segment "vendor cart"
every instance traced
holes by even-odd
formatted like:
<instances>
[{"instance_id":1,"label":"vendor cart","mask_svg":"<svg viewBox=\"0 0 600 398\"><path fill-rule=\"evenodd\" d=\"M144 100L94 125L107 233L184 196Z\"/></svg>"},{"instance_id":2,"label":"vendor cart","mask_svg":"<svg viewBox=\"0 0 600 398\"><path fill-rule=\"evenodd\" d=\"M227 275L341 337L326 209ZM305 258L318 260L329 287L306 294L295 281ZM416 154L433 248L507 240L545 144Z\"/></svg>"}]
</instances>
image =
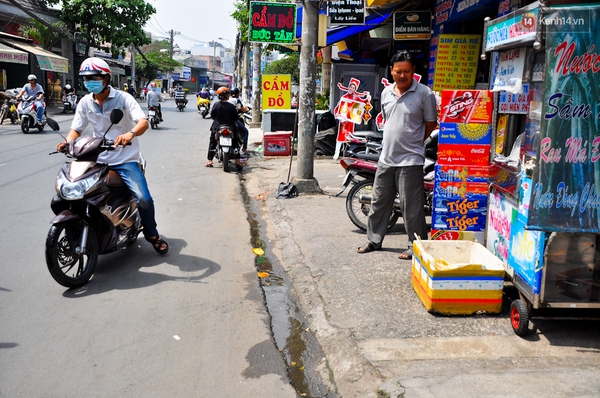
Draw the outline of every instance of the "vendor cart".
<instances>
[{"instance_id":1,"label":"vendor cart","mask_svg":"<svg viewBox=\"0 0 600 398\"><path fill-rule=\"evenodd\" d=\"M497 19L486 21L482 57L490 57L493 65L491 91L495 92L492 149L492 168L486 230L486 247L504 262L508 276L519 292L519 298L511 302L510 319L516 335L527 334L531 311L542 308L600 308L600 253L598 249L600 228L600 4L560 4L568 1L549 0L544 3L537 2Z\"/></svg>"}]
</instances>

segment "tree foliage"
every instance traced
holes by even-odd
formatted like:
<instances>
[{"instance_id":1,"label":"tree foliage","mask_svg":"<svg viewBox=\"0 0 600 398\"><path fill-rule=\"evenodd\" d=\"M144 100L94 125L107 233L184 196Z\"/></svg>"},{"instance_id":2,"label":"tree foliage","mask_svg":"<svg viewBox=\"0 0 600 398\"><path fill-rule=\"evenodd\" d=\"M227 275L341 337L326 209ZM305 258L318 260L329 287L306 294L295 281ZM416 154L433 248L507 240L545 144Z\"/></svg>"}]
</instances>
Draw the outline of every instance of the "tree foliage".
<instances>
[{"instance_id":1,"label":"tree foliage","mask_svg":"<svg viewBox=\"0 0 600 398\"><path fill-rule=\"evenodd\" d=\"M60 31L64 32L68 30L64 22L60 21L50 24L54 29L48 27L37 20L31 19L27 25L22 25L20 28L20 32L26 37L33 39L42 45L42 47L49 50L53 45L61 40L64 36L56 32Z\"/></svg>"},{"instance_id":2,"label":"tree foliage","mask_svg":"<svg viewBox=\"0 0 600 398\"><path fill-rule=\"evenodd\" d=\"M172 59L166 51L150 51L143 54L150 63L146 62L146 60L139 55L136 55L136 74L144 76L150 80L153 80L163 72L171 71L182 64Z\"/></svg>"},{"instance_id":3,"label":"tree foliage","mask_svg":"<svg viewBox=\"0 0 600 398\"><path fill-rule=\"evenodd\" d=\"M143 0L40 0L48 5L61 4L61 21L73 25L80 38L100 48L109 43L114 47L119 48L133 44L139 46L150 43L150 39L145 34L142 28L145 24L156 11L154 7Z\"/></svg>"},{"instance_id":4,"label":"tree foliage","mask_svg":"<svg viewBox=\"0 0 600 398\"><path fill-rule=\"evenodd\" d=\"M296 54L290 54L279 60L270 63L266 65L263 71L263 74L291 74L291 79L293 84L299 84L300 72L299 66L300 62L299 58L299 54L295 53Z\"/></svg>"}]
</instances>

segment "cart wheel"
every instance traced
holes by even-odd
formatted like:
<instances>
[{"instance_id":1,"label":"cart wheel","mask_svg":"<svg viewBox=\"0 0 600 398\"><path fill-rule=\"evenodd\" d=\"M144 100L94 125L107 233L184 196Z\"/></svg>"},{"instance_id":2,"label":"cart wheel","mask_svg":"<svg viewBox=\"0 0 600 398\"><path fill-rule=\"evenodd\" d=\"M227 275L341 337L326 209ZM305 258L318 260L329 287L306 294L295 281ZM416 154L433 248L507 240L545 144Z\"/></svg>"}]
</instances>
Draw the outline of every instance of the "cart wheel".
<instances>
[{"instance_id":1,"label":"cart wheel","mask_svg":"<svg viewBox=\"0 0 600 398\"><path fill-rule=\"evenodd\" d=\"M519 336L523 336L528 333L529 313L526 303L522 300L518 299L511 302L510 313L510 318L512 327L514 332Z\"/></svg>"}]
</instances>

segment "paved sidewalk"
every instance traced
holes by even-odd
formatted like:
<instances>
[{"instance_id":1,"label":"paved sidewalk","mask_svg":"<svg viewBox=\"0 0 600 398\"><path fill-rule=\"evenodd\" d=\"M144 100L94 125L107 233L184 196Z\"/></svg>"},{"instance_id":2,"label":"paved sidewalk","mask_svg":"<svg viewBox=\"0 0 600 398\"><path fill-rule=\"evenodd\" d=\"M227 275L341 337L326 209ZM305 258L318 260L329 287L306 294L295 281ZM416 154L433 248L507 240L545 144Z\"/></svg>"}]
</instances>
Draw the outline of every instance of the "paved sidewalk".
<instances>
[{"instance_id":1,"label":"paved sidewalk","mask_svg":"<svg viewBox=\"0 0 600 398\"><path fill-rule=\"evenodd\" d=\"M409 242L400 221L384 241L382 251L365 254L356 254L356 248L366 241L366 234L356 228L345 213L345 194L334 198L342 182L345 170L332 158L317 158L314 164L314 175L324 193L279 200L274 197L276 186L287 179L290 158L253 156L249 161L245 174L250 197L262 202L262 216L268 227L268 249L279 261L289 275L306 317L325 353L340 395L344 397L517 397L600 396L600 323L596 321L577 321L535 320L536 331L525 339L515 336L508 320L508 299L500 315L443 316L427 313L413 289L410 280L411 262L397 259L397 255ZM262 136L260 129L250 129L250 149L256 150ZM293 159L291 177L295 176L297 158Z\"/></svg>"}]
</instances>

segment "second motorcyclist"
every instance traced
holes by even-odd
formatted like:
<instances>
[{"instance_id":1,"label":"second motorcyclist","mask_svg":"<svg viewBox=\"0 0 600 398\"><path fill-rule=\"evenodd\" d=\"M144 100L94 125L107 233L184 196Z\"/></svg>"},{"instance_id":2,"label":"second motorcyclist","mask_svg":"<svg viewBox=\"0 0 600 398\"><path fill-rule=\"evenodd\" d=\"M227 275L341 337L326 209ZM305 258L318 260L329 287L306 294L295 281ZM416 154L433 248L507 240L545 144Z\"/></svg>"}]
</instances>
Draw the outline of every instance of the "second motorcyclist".
<instances>
[{"instance_id":1,"label":"second motorcyclist","mask_svg":"<svg viewBox=\"0 0 600 398\"><path fill-rule=\"evenodd\" d=\"M238 87L231 89L231 97L228 101L236 107L238 114L237 127L243 141L242 149L242 153L246 155L248 154L247 149L249 132L245 125L243 117L244 113L248 112L248 109L243 103L239 97L240 95L240 91Z\"/></svg>"},{"instance_id":2,"label":"second motorcyclist","mask_svg":"<svg viewBox=\"0 0 600 398\"><path fill-rule=\"evenodd\" d=\"M156 85L153 81L149 85L149 89L147 95L147 104L149 109L152 105L156 108L158 117L161 122L163 121L162 115L162 111L160 102L162 102L162 99L160 95L156 90Z\"/></svg>"},{"instance_id":3,"label":"second motorcyclist","mask_svg":"<svg viewBox=\"0 0 600 398\"><path fill-rule=\"evenodd\" d=\"M213 167L213 159L215 155L215 151L217 146L217 142L215 137L215 133L219 128L220 125L230 125L234 130L238 130L236 123L238 119L238 115L236 107L228 101L230 97L230 90L226 87L220 87L216 93L219 99L213 107L211 111L211 116L213 120L209 142L209 146L206 167ZM241 165L238 158L237 160L238 169ZM239 133L235 135L239 137Z\"/></svg>"},{"instance_id":4,"label":"second motorcyclist","mask_svg":"<svg viewBox=\"0 0 600 398\"><path fill-rule=\"evenodd\" d=\"M89 124L92 123L94 136L102 137L106 132L106 138L114 141L115 147L123 146L117 150L103 152L98 158L98 162L108 164L110 168L119 174L136 200L140 215L145 239L152 244L155 251L160 254L167 254L169 247L167 242L160 237L156 227L154 203L149 191L146 179L138 164L139 154L139 143L137 137L143 134L148 128L148 122L144 113L138 102L131 96L110 86L111 70L107 63L101 58L94 57L84 60L78 74L83 78L86 89L91 93L82 98L77 109L65 142L57 144L57 150L61 151L70 142L78 138ZM113 109L121 109L124 114L123 119L117 124L111 126L110 115Z\"/></svg>"},{"instance_id":5,"label":"second motorcyclist","mask_svg":"<svg viewBox=\"0 0 600 398\"><path fill-rule=\"evenodd\" d=\"M39 126L43 125L42 124L42 120L45 110L45 106L42 100L45 94L43 89L41 85L37 84L37 77L31 73L28 77L28 82L19 93L16 98L18 100L25 95L27 99L33 96L35 99L35 103L37 110L37 121Z\"/></svg>"},{"instance_id":6,"label":"second motorcyclist","mask_svg":"<svg viewBox=\"0 0 600 398\"><path fill-rule=\"evenodd\" d=\"M76 108L76 100L72 99L71 99L70 95L75 94L75 90L70 84L66 84L63 88L62 94L61 99L62 97L63 102L68 101L70 102L73 109L74 112ZM62 113L67 113L67 109L63 109Z\"/></svg>"}]
</instances>

